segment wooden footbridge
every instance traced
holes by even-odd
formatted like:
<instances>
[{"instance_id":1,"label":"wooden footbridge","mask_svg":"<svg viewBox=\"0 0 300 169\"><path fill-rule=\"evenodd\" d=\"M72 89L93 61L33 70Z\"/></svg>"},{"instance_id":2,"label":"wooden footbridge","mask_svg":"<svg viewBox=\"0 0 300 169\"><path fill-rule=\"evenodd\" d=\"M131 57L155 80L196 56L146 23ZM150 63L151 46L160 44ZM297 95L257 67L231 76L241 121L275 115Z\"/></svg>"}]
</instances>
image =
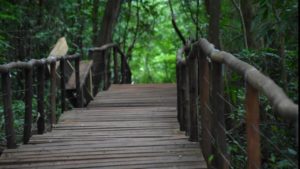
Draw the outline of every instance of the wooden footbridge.
<instances>
[{"instance_id":1,"label":"wooden footbridge","mask_svg":"<svg viewBox=\"0 0 300 169\"><path fill-rule=\"evenodd\" d=\"M279 113L282 117L295 122L298 130L298 105L294 104L274 82L250 65L225 52L216 50L212 45L203 38L196 42L180 49L177 54L177 84L131 84L131 75L126 56L121 52L116 44L108 44L98 48L91 48L89 55L93 57L101 57L100 62L96 63L92 61L80 61L80 55L67 55L65 50L60 49L56 52L52 52L51 57L41 60L32 60L28 62L15 62L0 66L0 70L2 77L2 84L7 146L0 158L0 168L31 168L132 168L232 168L226 149L226 132L224 112L223 82L222 78L223 64L237 72L244 77L246 84L246 97L245 101L246 121L248 168L260 168L260 145L258 92L263 93L269 100L274 110ZM15 130L13 125L12 96L10 73L14 69L25 69L25 112L23 140L23 144L17 145ZM38 109L39 116L37 122L32 122L32 98L34 92L37 92ZM45 112L45 83L48 79L50 81L49 96L50 109ZM63 113L57 122L57 104L61 105ZM37 91L33 90L33 76L37 72ZM101 68L98 72L93 69L94 64L100 64ZM32 127L36 125L38 134L32 134ZM72 105L77 108L68 109L68 105Z\"/></svg>"}]
</instances>

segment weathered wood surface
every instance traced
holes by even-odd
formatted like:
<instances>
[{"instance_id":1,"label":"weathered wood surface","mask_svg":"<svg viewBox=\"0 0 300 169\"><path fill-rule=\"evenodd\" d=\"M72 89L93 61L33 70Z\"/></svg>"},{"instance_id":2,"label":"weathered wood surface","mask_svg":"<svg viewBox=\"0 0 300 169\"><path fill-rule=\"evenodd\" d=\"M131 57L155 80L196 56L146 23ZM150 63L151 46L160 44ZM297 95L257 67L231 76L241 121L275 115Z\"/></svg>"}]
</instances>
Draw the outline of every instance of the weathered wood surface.
<instances>
[{"instance_id":1,"label":"weathered wood surface","mask_svg":"<svg viewBox=\"0 0 300 169\"><path fill-rule=\"evenodd\" d=\"M77 109L65 112L60 119L58 124L54 126L53 131L42 135L34 135L27 145L22 145L17 149L9 149L5 150L0 158L0 168L90 168L120 168L124 169L141 168L207 168L198 143L189 142L184 133L179 131L179 126L176 117L176 86L172 84L150 85L112 85L108 91L99 93L87 108Z\"/></svg>"}]
</instances>

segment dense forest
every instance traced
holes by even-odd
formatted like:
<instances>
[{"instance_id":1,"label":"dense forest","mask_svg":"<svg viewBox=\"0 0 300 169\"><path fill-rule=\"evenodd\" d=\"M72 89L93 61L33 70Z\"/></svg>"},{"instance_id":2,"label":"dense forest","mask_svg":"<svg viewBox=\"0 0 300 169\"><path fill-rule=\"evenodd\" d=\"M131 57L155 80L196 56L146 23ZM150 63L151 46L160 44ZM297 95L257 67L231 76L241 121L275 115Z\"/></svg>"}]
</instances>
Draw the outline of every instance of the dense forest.
<instances>
[{"instance_id":1,"label":"dense forest","mask_svg":"<svg viewBox=\"0 0 300 169\"><path fill-rule=\"evenodd\" d=\"M122 4L117 12L117 19L113 31L112 41L118 44L127 57L132 74L132 83L176 83L176 51L188 41L195 41L200 38L208 38L219 49L230 52L240 59L249 63L271 78L280 86L294 102L298 104L298 0L292 0L282 1L278 0L137 0L117 0ZM25 61L33 58L37 59L47 57L56 41L62 36L66 38L69 48L68 53L80 53L84 59L88 59L88 48L99 46L99 42L107 0L102 0L0 0L0 64L18 60ZM264 134L262 138L262 168L297 168L298 164L294 133L296 128L290 123L282 119L273 112L266 98L261 95L261 129ZM226 126L228 133L228 151L233 168L246 168L245 141L245 113L243 108L245 95L243 80L239 75L225 68L225 95L228 101L226 105ZM23 87L23 81L17 80L23 73L17 71L12 74L14 80L13 107L15 115L15 124L18 128L18 134L22 133L24 103L22 101L24 96ZM0 142L5 142L4 129L4 119L0 113ZM216 34L209 34L211 28ZM3 111L2 105L0 111Z\"/></svg>"}]
</instances>

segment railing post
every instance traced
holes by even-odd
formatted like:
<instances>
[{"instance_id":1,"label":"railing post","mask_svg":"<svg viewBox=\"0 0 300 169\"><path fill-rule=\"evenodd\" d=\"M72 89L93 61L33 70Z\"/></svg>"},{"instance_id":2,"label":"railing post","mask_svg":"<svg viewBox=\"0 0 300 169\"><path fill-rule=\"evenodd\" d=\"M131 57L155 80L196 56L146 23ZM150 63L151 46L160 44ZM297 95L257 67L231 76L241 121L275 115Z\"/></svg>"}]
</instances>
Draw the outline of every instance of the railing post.
<instances>
[{"instance_id":1,"label":"railing post","mask_svg":"<svg viewBox=\"0 0 300 169\"><path fill-rule=\"evenodd\" d=\"M106 61L105 57L106 53L106 50L103 50L98 53L100 53L99 56L100 58L98 63L94 63L94 64L98 64L102 66L99 67L99 70L100 72L96 72L97 75L99 73L100 74L99 76L99 80L98 89L100 84L100 86L101 90L105 90L105 89L106 80L105 82L106 77L106 66L105 61ZM95 84L94 87L96 87ZM95 79L94 77L93 80ZM95 92L94 94L96 94Z\"/></svg>"},{"instance_id":2,"label":"railing post","mask_svg":"<svg viewBox=\"0 0 300 169\"><path fill-rule=\"evenodd\" d=\"M198 80L197 57L196 53L197 51L195 48L198 46L194 46L194 47L190 53L188 58L187 59L188 70L189 78L189 87L190 107L190 131L190 135L189 140L192 141L198 141L198 128L197 121L198 115L197 117L198 111L198 90L197 86Z\"/></svg>"},{"instance_id":3,"label":"railing post","mask_svg":"<svg viewBox=\"0 0 300 169\"><path fill-rule=\"evenodd\" d=\"M95 96L98 92L98 91L103 89L103 84L102 86L103 81L104 71L104 57L105 51L101 50L102 51L96 50L89 50L89 52L88 54L91 59L100 57L99 58L99 60L94 60L92 68L92 72L93 86L93 96ZM100 66L95 66L95 65L99 65Z\"/></svg>"},{"instance_id":4,"label":"railing post","mask_svg":"<svg viewBox=\"0 0 300 169\"><path fill-rule=\"evenodd\" d=\"M209 84L210 80L209 73L209 64L205 56L201 50L200 56L198 61L199 65L199 82L198 86L199 86L200 107L201 120L201 142L200 142L204 157L207 162L209 157L212 153L212 143L210 134L211 132L212 115L210 111L209 110Z\"/></svg>"},{"instance_id":5,"label":"railing post","mask_svg":"<svg viewBox=\"0 0 300 169\"><path fill-rule=\"evenodd\" d=\"M182 94L181 90L182 86L181 67L181 61L177 61L176 66L176 78L177 82L176 80L177 88L177 119L179 123L180 127L180 131L184 131L185 129L184 118L183 116L184 114L182 110L183 103L182 102Z\"/></svg>"},{"instance_id":6,"label":"railing post","mask_svg":"<svg viewBox=\"0 0 300 169\"><path fill-rule=\"evenodd\" d=\"M121 55L121 68L122 80L122 84L125 84L126 82L126 59L124 55Z\"/></svg>"},{"instance_id":7,"label":"railing post","mask_svg":"<svg viewBox=\"0 0 300 169\"><path fill-rule=\"evenodd\" d=\"M116 47L114 47L113 50L114 66L114 84L118 84L119 82L118 64L117 51Z\"/></svg>"},{"instance_id":8,"label":"railing post","mask_svg":"<svg viewBox=\"0 0 300 169\"><path fill-rule=\"evenodd\" d=\"M41 64L43 65L38 66L37 71L37 82L37 110L40 116L39 117L37 121L37 124L38 134L43 134L45 129L45 120L44 103L44 95L45 77L45 64Z\"/></svg>"},{"instance_id":9,"label":"railing post","mask_svg":"<svg viewBox=\"0 0 300 169\"><path fill-rule=\"evenodd\" d=\"M83 107L83 95L82 88L80 82L80 57L76 57L78 58L75 58L75 71L76 87L76 93L77 99L76 97L77 101L77 107Z\"/></svg>"},{"instance_id":10,"label":"railing post","mask_svg":"<svg viewBox=\"0 0 300 169\"><path fill-rule=\"evenodd\" d=\"M105 60L106 64L106 74L105 83L106 81L105 86L105 90L109 89L109 88L111 84L111 80L110 82L111 78L111 72L110 67L111 59L111 55L112 53L110 49L106 49L110 51L107 52L106 58L106 62Z\"/></svg>"},{"instance_id":11,"label":"railing post","mask_svg":"<svg viewBox=\"0 0 300 169\"><path fill-rule=\"evenodd\" d=\"M7 148L9 149L13 149L17 147L16 143L16 139L14 127L14 119L12 109L12 97L11 84L10 73L8 72L4 72L6 73L2 73L2 84L4 111L5 127L5 131L7 144Z\"/></svg>"},{"instance_id":12,"label":"railing post","mask_svg":"<svg viewBox=\"0 0 300 169\"><path fill-rule=\"evenodd\" d=\"M246 83L246 105L245 103L246 111L246 123L247 143L247 147L248 161L247 168L249 169L253 169L260 168L261 161L260 160L260 145L259 124L259 119L260 121L259 114L259 95L257 90L248 83Z\"/></svg>"},{"instance_id":13,"label":"railing post","mask_svg":"<svg viewBox=\"0 0 300 169\"><path fill-rule=\"evenodd\" d=\"M64 112L66 107L65 98L65 59L63 56L60 60L60 78L61 94L61 112L62 110L61 114L62 113Z\"/></svg>"},{"instance_id":14,"label":"railing post","mask_svg":"<svg viewBox=\"0 0 300 169\"><path fill-rule=\"evenodd\" d=\"M31 136L32 117L32 99L33 95L32 86L33 81L32 72L32 67L28 67L30 68L25 68L25 99L25 111L24 128L23 143L26 144L28 143Z\"/></svg>"},{"instance_id":15,"label":"railing post","mask_svg":"<svg viewBox=\"0 0 300 169\"><path fill-rule=\"evenodd\" d=\"M54 124L56 123L56 89L57 91L56 86L56 61L54 61L50 63L50 74L51 78L50 89L50 117L51 129L53 125Z\"/></svg>"},{"instance_id":16,"label":"railing post","mask_svg":"<svg viewBox=\"0 0 300 169\"><path fill-rule=\"evenodd\" d=\"M211 127L213 136L215 140L215 145L212 150L215 157L213 161L213 165L218 168L228 168L228 165L225 158L229 157L228 156L226 152L226 138L225 129L226 131L225 123L225 119L224 115L225 111L224 107L224 99L223 72L223 67L222 63L212 62L212 77L211 81L212 85L211 100L212 118L213 117L212 121L212 125Z\"/></svg>"},{"instance_id":17,"label":"railing post","mask_svg":"<svg viewBox=\"0 0 300 169\"><path fill-rule=\"evenodd\" d=\"M103 90L107 90L108 89L109 73L109 58L110 52L108 50L110 49L105 49L105 52L103 52Z\"/></svg>"},{"instance_id":18,"label":"railing post","mask_svg":"<svg viewBox=\"0 0 300 169\"><path fill-rule=\"evenodd\" d=\"M185 129L186 133L186 135L190 135L190 127L189 129L190 123L190 105L189 88L189 81L187 69L187 66L186 62L182 62L181 69L181 78L182 86L181 90L182 94L182 98L181 101L183 106L182 110L184 114L183 115L183 128Z\"/></svg>"}]
</instances>

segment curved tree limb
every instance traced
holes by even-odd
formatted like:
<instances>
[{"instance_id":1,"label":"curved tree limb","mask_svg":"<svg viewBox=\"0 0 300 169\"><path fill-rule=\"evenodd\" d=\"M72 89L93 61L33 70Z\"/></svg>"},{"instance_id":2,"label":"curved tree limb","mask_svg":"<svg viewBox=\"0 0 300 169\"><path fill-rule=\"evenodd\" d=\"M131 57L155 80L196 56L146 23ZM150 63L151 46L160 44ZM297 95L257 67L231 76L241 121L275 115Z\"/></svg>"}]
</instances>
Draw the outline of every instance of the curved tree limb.
<instances>
[{"instance_id":1,"label":"curved tree limb","mask_svg":"<svg viewBox=\"0 0 300 169\"><path fill-rule=\"evenodd\" d=\"M133 49L135 44L138 37L140 25L140 19L139 4L139 0L137 2L137 8L136 15L137 21L134 34L133 37L133 38L132 42L128 48L126 53L129 59L131 56L132 49Z\"/></svg>"},{"instance_id":2,"label":"curved tree limb","mask_svg":"<svg viewBox=\"0 0 300 169\"><path fill-rule=\"evenodd\" d=\"M171 1L169 0L168 0L171 13L172 17L172 23L173 27L175 30L175 31L181 40L184 45L186 44L186 41L184 37L178 27L175 20L175 17Z\"/></svg>"}]
</instances>

